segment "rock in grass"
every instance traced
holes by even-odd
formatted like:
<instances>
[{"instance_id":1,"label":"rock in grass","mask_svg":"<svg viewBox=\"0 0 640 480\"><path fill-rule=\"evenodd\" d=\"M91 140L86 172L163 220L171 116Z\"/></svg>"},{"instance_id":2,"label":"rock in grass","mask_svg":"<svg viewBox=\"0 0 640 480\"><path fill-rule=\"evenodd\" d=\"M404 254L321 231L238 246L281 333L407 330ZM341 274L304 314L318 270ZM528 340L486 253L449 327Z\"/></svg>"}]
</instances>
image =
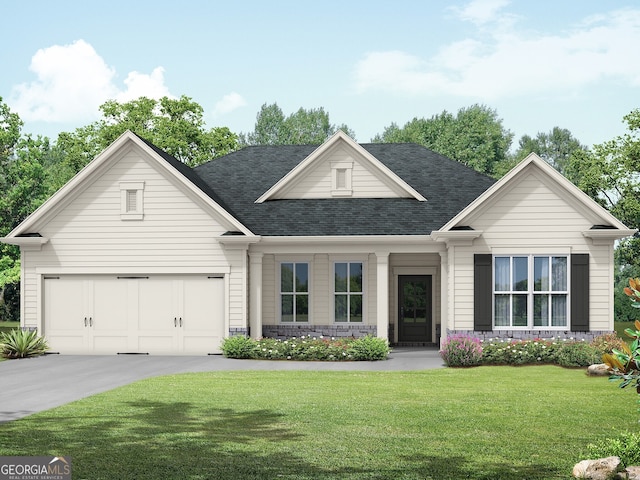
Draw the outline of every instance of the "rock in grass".
<instances>
[{"instance_id":1,"label":"rock in grass","mask_svg":"<svg viewBox=\"0 0 640 480\"><path fill-rule=\"evenodd\" d=\"M625 478L628 480L640 480L640 466L628 466L625 471L627 475Z\"/></svg>"},{"instance_id":2,"label":"rock in grass","mask_svg":"<svg viewBox=\"0 0 640 480\"><path fill-rule=\"evenodd\" d=\"M589 366L587 370L588 375L593 376L607 376L611 375L611 372L606 364L602 363L603 364L594 364Z\"/></svg>"},{"instance_id":3,"label":"rock in grass","mask_svg":"<svg viewBox=\"0 0 640 480\"><path fill-rule=\"evenodd\" d=\"M593 460L584 460L575 465L573 469L573 475L575 478L587 480L612 480L616 477L617 473L622 470L620 457L615 456Z\"/></svg>"}]
</instances>

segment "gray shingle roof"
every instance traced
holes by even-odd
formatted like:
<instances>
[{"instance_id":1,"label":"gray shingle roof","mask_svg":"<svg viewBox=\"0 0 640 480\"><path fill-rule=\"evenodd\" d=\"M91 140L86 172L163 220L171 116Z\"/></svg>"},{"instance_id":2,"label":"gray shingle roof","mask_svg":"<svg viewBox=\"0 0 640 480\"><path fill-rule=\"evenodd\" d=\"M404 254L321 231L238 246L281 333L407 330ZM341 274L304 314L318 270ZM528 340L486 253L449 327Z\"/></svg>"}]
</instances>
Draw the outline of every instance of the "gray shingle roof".
<instances>
[{"instance_id":1,"label":"gray shingle roof","mask_svg":"<svg viewBox=\"0 0 640 480\"><path fill-rule=\"evenodd\" d=\"M255 146L246 148L196 167L193 171L199 179L196 184L205 183L206 192L255 234L266 236L386 235L426 235L442 226L495 182L495 180L423 147L415 144L362 144L365 149L425 197L427 203L408 198L386 198L370 199L356 198L273 200L258 204L254 202L259 197L318 147L311 145Z\"/></svg>"}]
</instances>

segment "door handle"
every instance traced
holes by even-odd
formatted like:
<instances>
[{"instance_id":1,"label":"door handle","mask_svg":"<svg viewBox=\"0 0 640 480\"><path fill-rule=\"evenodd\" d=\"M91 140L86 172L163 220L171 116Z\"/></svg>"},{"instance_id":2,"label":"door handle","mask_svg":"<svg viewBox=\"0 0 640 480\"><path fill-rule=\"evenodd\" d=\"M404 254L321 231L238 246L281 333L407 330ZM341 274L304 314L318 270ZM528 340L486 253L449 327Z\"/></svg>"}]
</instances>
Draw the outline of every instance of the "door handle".
<instances>
[{"instance_id":1,"label":"door handle","mask_svg":"<svg viewBox=\"0 0 640 480\"><path fill-rule=\"evenodd\" d=\"M174 317L174 327L177 327L177 319L178 318Z\"/></svg>"},{"instance_id":2,"label":"door handle","mask_svg":"<svg viewBox=\"0 0 640 480\"><path fill-rule=\"evenodd\" d=\"M92 327L92 317L89 317L89 326Z\"/></svg>"},{"instance_id":3,"label":"door handle","mask_svg":"<svg viewBox=\"0 0 640 480\"><path fill-rule=\"evenodd\" d=\"M182 319L180 316L179 320L179 324L181 328L182 326Z\"/></svg>"},{"instance_id":4,"label":"door handle","mask_svg":"<svg viewBox=\"0 0 640 480\"><path fill-rule=\"evenodd\" d=\"M87 327L87 317L84 317L84 326Z\"/></svg>"}]
</instances>

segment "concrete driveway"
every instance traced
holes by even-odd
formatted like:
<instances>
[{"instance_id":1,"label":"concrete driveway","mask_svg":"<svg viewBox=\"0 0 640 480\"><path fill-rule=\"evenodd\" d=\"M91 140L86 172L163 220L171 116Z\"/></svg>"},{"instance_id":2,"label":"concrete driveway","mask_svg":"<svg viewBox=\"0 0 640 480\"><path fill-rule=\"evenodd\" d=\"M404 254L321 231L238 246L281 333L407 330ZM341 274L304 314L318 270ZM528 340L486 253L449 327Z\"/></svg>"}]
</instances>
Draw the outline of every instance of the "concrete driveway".
<instances>
[{"instance_id":1,"label":"concrete driveway","mask_svg":"<svg viewBox=\"0 0 640 480\"><path fill-rule=\"evenodd\" d=\"M190 372L255 370L362 371L403 371L439 368L444 366L437 349L419 349L399 348L392 351L389 360L373 362L305 362L240 360L228 359L221 356L168 356L134 355L94 356L50 355L33 358L0 362L0 423L13 420L143 379L162 375Z\"/></svg>"}]
</instances>

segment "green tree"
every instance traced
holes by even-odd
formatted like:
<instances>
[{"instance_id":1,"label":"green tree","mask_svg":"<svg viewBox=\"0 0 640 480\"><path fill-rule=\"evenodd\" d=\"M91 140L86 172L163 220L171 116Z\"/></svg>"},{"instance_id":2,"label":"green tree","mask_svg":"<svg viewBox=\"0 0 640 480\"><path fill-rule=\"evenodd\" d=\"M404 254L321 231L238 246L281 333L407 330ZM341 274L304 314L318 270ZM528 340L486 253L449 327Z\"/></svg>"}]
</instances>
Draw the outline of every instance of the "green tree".
<instances>
[{"instance_id":1,"label":"green tree","mask_svg":"<svg viewBox=\"0 0 640 480\"><path fill-rule=\"evenodd\" d=\"M0 100L0 236L5 236L44 201L55 189L48 172L54 161L48 138L39 136L35 139L31 136L21 137L21 129L23 124L18 115L10 111L9 107ZM17 320L19 316L19 308L17 299L20 276L20 260L19 249L15 246L0 243L0 320Z\"/></svg>"},{"instance_id":2,"label":"green tree","mask_svg":"<svg viewBox=\"0 0 640 480\"><path fill-rule=\"evenodd\" d=\"M540 132L534 137L527 135L523 135L519 141L519 147L514 156L516 161L520 161L533 152L546 161L562 174L567 176L567 170L573 155L577 155L588 150L586 146L582 145L572 134L568 129L564 129L556 126L548 133Z\"/></svg>"},{"instance_id":3,"label":"green tree","mask_svg":"<svg viewBox=\"0 0 640 480\"><path fill-rule=\"evenodd\" d=\"M344 124L337 126L331 123L329 115L322 107L308 110L303 108L286 117L277 103L269 104L264 103L257 115L254 131L242 136L241 143L249 145L276 145L299 144L321 144L330 136L340 129L355 139L355 133Z\"/></svg>"},{"instance_id":4,"label":"green tree","mask_svg":"<svg viewBox=\"0 0 640 480\"><path fill-rule=\"evenodd\" d=\"M226 127L206 129L204 125L202 106L183 95L178 100L164 97L159 100L142 97L122 104L112 99L100 106L103 118L92 124L76 129L74 133L64 132L59 135L57 146L63 154L70 170L76 172L120 136L124 131L129 130L154 144L179 160L191 166L195 166L238 149L238 137Z\"/></svg>"},{"instance_id":5,"label":"green tree","mask_svg":"<svg viewBox=\"0 0 640 480\"><path fill-rule=\"evenodd\" d=\"M415 118L407 123L401 128L393 123L373 139L374 142L385 143L397 143L406 142L417 143L471 167L480 172L499 177L507 170L502 165L509 162L508 152L513 138L513 133L505 129L496 111L486 106L477 104L459 110L456 115L446 111L428 118Z\"/></svg>"},{"instance_id":6,"label":"green tree","mask_svg":"<svg viewBox=\"0 0 640 480\"><path fill-rule=\"evenodd\" d=\"M640 228L640 110L636 109L623 118L630 132L605 143L594 145L590 152L578 150L571 156L567 168L567 177L586 193L608 210L629 228ZM617 248L616 257L620 265L633 265L640 266L640 238L634 237L620 242Z\"/></svg>"}]
</instances>

